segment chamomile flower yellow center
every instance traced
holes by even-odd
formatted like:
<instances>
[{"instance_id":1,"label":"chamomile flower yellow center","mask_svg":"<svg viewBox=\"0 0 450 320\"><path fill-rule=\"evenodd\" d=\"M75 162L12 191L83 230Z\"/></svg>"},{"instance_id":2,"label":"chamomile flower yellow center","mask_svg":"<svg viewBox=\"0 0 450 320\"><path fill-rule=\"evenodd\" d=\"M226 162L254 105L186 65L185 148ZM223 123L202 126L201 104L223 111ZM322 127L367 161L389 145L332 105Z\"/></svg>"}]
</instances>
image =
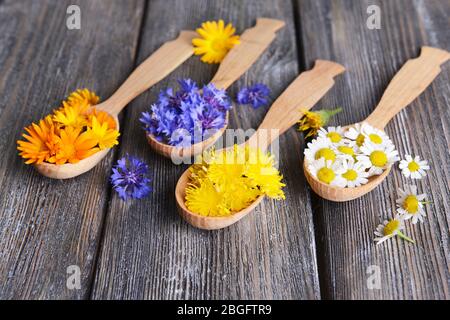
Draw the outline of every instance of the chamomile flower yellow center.
<instances>
[{"instance_id":1,"label":"chamomile flower yellow center","mask_svg":"<svg viewBox=\"0 0 450 320\"><path fill-rule=\"evenodd\" d=\"M371 141L372 142L376 144L380 144L382 143L382 139L379 135L375 134L374 135L373 133L369 135L369 137Z\"/></svg>"},{"instance_id":2,"label":"chamomile flower yellow center","mask_svg":"<svg viewBox=\"0 0 450 320\"><path fill-rule=\"evenodd\" d=\"M334 180L335 176L335 175L334 171L328 168L324 167L325 168L321 168L317 173L317 178L322 182L329 184Z\"/></svg>"},{"instance_id":3,"label":"chamomile flower yellow center","mask_svg":"<svg viewBox=\"0 0 450 320\"><path fill-rule=\"evenodd\" d=\"M323 159L328 160L334 161L336 157L336 155L334 151L329 148L323 148L319 150L318 150L315 155L315 159L317 160L321 158L325 158Z\"/></svg>"},{"instance_id":4,"label":"chamomile flower yellow center","mask_svg":"<svg viewBox=\"0 0 450 320\"><path fill-rule=\"evenodd\" d=\"M385 236L391 235L393 234L399 229L400 225L400 221L396 220L392 220L388 222L383 229L383 232Z\"/></svg>"},{"instance_id":5,"label":"chamomile flower yellow center","mask_svg":"<svg viewBox=\"0 0 450 320\"><path fill-rule=\"evenodd\" d=\"M364 144L365 136L363 134L359 134L356 139L356 143L358 147L360 147Z\"/></svg>"},{"instance_id":6,"label":"chamomile flower yellow center","mask_svg":"<svg viewBox=\"0 0 450 320\"><path fill-rule=\"evenodd\" d=\"M381 167L385 166L388 160L387 156L383 151L375 150L377 151L373 151L370 155L370 160L373 165L377 167Z\"/></svg>"},{"instance_id":7,"label":"chamomile flower yellow center","mask_svg":"<svg viewBox=\"0 0 450 320\"><path fill-rule=\"evenodd\" d=\"M413 161L411 161L408 165L408 169L412 172L418 171L420 168L419 164L417 162Z\"/></svg>"},{"instance_id":8,"label":"chamomile flower yellow center","mask_svg":"<svg viewBox=\"0 0 450 320\"><path fill-rule=\"evenodd\" d=\"M419 202L416 196L414 195L410 195L406 197L403 203L403 207L408 213L413 214L417 213L419 205Z\"/></svg>"},{"instance_id":9,"label":"chamomile flower yellow center","mask_svg":"<svg viewBox=\"0 0 450 320\"><path fill-rule=\"evenodd\" d=\"M330 142L336 143L340 142L342 140L342 136L339 133L335 132L329 132L327 135L327 137L332 141Z\"/></svg>"},{"instance_id":10,"label":"chamomile flower yellow center","mask_svg":"<svg viewBox=\"0 0 450 320\"><path fill-rule=\"evenodd\" d=\"M357 179L358 175L356 171L352 169L347 170L343 175L342 173L342 177L349 181L353 181Z\"/></svg>"},{"instance_id":11,"label":"chamomile flower yellow center","mask_svg":"<svg viewBox=\"0 0 450 320\"><path fill-rule=\"evenodd\" d=\"M346 146L339 146L338 149L341 153L346 154L353 156L354 156L354 149L350 147Z\"/></svg>"}]
</instances>

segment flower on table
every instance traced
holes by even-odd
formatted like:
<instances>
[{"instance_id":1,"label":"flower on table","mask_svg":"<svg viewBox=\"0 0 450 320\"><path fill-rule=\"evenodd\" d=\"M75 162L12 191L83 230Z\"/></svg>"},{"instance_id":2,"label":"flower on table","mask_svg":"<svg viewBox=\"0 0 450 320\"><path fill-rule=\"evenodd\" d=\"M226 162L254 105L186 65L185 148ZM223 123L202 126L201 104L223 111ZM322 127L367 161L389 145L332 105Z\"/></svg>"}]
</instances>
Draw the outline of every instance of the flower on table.
<instances>
[{"instance_id":1,"label":"flower on table","mask_svg":"<svg viewBox=\"0 0 450 320\"><path fill-rule=\"evenodd\" d=\"M191 176L186 192L186 205L189 210L204 216L224 216L231 215L247 207L260 196L264 195L276 199L284 199L282 177L274 165L274 156L257 149L235 145L231 150L214 152L214 150L204 153L201 158L201 162L196 164L190 168Z\"/></svg>"},{"instance_id":2,"label":"flower on table","mask_svg":"<svg viewBox=\"0 0 450 320\"><path fill-rule=\"evenodd\" d=\"M191 41L194 46L194 54L201 56L201 61L211 64L220 63L229 51L236 45L240 43L239 36L234 34L236 31L230 22L226 26L223 20L219 20L218 22L214 21L207 21L201 24L201 28L197 28L196 31L200 36L200 38L196 38Z\"/></svg>"},{"instance_id":3,"label":"flower on table","mask_svg":"<svg viewBox=\"0 0 450 320\"><path fill-rule=\"evenodd\" d=\"M62 102L62 106L54 110L52 114L47 116L37 124L33 123L32 125L25 128L25 133L21 136L25 139L17 141L19 155L26 160L25 163L30 164L34 163L39 164L44 162L56 164L75 163L99 151L100 149L109 148L118 143L117 138L120 135L116 129L116 122L110 115L103 111L98 110L93 106L99 102L98 96L93 92L86 89L79 89L69 95L67 99Z\"/></svg>"},{"instance_id":4,"label":"flower on table","mask_svg":"<svg viewBox=\"0 0 450 320\"><path fill-rule=\"evenodd\" d=\"M423 200L426 198L426 193L420 194L417 193L417 187L413 185L406 185L404 189L398 188L398 192L400 196L396 201L397 207L397 211L401 216L405 220L412 219L412 223L415 224L419 221L423 223L423 220L426 215L424 208L424 204L429 203Z\"/></svg>"},{"instance_id":5,"label":"flower on table","mask_svg":"<svg viewBox=\"0 0 450 320\"><path fill-rule=\"evenodd\" d=\"M328 123L332 116L342 111L342 108L337 108L332 110L321 110L313 112L313 111L302 110L304 114L302 118L298 122L299 126L298 130L306 133L305 139L316 135L320 128L324 126Z\"/></svg>"},{"instance_id":6,"label":"flower on table","mask_svg":"<svg viewBox=\"0 0 450 320\"><path fill-rule=\"evenodd\" d=\"M396 215L393 219L386 220L381 224L379 224L374 232L376 236L374 240L378 245L389 239L393 237L398 236L403 239L412 243L416 243L412 239L403 234L401 230L405 229L404 228L404 223L402 218Z\"/></svg>"},{"instance_id":7,"label":"flower on table","mask_svg":"<svg viewBox=\"0 0 450 320\"><path fill-rule=\"evenodd\" d=\"M256 109L262 106L266 106L268 103L268 99L270 94L270 90L265 84L258 83L249 87L245 87L240 90L237 96L237 103L244 105L251 105L255 109Z\"/></svg>"},{"instance_id":8,"label":"flower on table","mask_svg":"<svg viewBox=\"0 0 450 320\"><path fill-rule=\"evenodd\" d=\"M151 179L148 165L136 157L130 155L126 155L117 161L117 164L112 169L111 181L113 188L118 194L120 198L124 200L133 199L140 199L148 195L152 190L150 185Z\"/></svg>"},{"instance_id":9,"label":"flower on table","mask_svg":"<svg viewBox=\"0 0 450 320\"><path fill-rule=\"evenodd\" d=\"M429 167L427 160L420 160L420 156L415 156L414 158L410 155L406 154L405 157L406 160L401 160L399 166L403 175L406 177L410 177L413 179L420 179L426 176L426 171L430 169L430 165Z\"/></svg>"},{"instance_id":10,"label":"flower on table","mask_svg":"<svg viewBox=\"0 0 450 320\"><path fill-rule=\"evenodd\" d=\"M202 90L198 87L196 83L190 79L179 80L180 88L176 93L172 88L168 88L160 92L158 99L155 103L151 105L150 110L142 113L140 120L146 132L159 141L168 144L179 147L188 146L192 144L200 142L212 135L226 125L226 112L232 108L231 102L225 90L217 88L212 84L204 86Z\"/></svg>"}]
</instances>

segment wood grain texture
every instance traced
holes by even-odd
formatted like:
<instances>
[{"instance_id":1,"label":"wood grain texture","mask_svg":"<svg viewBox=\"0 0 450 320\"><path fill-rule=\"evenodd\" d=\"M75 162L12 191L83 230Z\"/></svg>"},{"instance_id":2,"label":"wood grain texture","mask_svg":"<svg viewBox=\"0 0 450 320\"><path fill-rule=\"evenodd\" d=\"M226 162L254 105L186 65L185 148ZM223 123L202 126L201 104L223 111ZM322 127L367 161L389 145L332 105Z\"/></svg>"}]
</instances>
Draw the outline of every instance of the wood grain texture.
<instances>
[{"instance_id":1,"label":"wood grain texture","mask_svg":"<svg viewBox=\"0 0 450 320\"><path fill-rule=\"evenodd\" d=\"M426 178L420 181L412 181L403 177L397 167L393 170L385 182L375 190L359 199L344 203L328 202L313 195L313 205L318 236L318 258L323 298L340 299L450 299L449 195L449 133L450 117L448 112L450 67L448 63L442 66L442 72L423 94L389 123L386 130L402 156L406 153L416 154L430 161L432 169ZM407 60L418 56L422 44L449 50L450 38L448 15L450 2L437 0L427 1L392 0L378 1L333 1L297 0L296 13L298 17L300 40L303 44L301 53L306 67L310 66L318 56L342 63L348 70L343 81L336 84L337 94L327 96L318 108L325 107L342 106L344 111L336 117L332 124L346 124L358 122L367 117L376 105L392 77ZM382 220L391 216L395 212L396 189L407 183L417 184L420 191L426 192L433 205L427 206L427 218L424 224L412 225L407 222L406 233L416 240L417 244L413 246L397 238L376 247L373 242L373 231ZM369 30L366 26L367 6L377 4L381 9L381 30ZM380 266L381 288L373 290L367 288L367 268L372 265Z\"/></svg>"},{"instance_id":2,"label":"wood grain texture","mask_svg":"<svg viewBox=\"0 0 450 320\"><path fill-rule=\"evenodd\" d=\"M234 299L281 298L294 299L315 299L320 297L315 254L314 235L311 210L304 177L298 166L301 156L301 144L299 136L293 131L285 135L280 141L283 151L280 161L280 169L286 177L286 188L287 198L285 202L264 201L255 212L232 227L218 231L206 231L195 229L184 222L177 214L174 195L175 184L186 166L176 166L166 159L154 153L146 143L145 135L138 122L139 115L155 100L158 91L156 87L151 92L138 98L127 111L127 121L124 125L121 156L128 152L144 159L151 165L154 177L153 185L155 192L146 200L123 202L114 194L110 202L92 295L93 299L143 298L148 299ZM276 40L243 78L230 88L230 94L234 97L239 87L257 82L266 83L273 90L272 94L274 98L296 77L298 69L294 27L291 2L285 1L205 1L158 0L149 2L138 59L142 59L168 36L172 36L182 28L194 28L207 19L223 19L234 23L239 32L253 25L257 17L267 17L285 20L288 26L279 32ZM189 77L202 83L210 81L217 67L202 64L195 56L157 87L175 85L176 78ZM236 106L230 115L230 128L257 128L267 110L263 108L256 111L244 106Z\"/></svg>"},{"instance_id":3,"label":"wood grain texture","mask_svg":"<svg viewBox=\"0 0 450 320\"><path fill-rule=\"evenodd\" d=\"M0 183L2 187L0 198L0 299L78 299L87 297L90 290L103 217L109 193L108 180L111 165L112 153L92 171L76 179L57 181L45 178L34 171L32 166L26 166L17 154L15 141L19 139L23 127L38 120L60 104L61 100L70 92L80 87L86 87L94 90L102 97L108 97L127 76L133 66L144 2L140 1L55 1L10 0L0 2L0 159L3 164L0 168ZM81 7L81 30L67 30L66 25L66 9L72 3ZM81 290L68 290L66 286L67 275L66 270L69 265L79 265L81 273Z\"/></svg>"}]
</instances>

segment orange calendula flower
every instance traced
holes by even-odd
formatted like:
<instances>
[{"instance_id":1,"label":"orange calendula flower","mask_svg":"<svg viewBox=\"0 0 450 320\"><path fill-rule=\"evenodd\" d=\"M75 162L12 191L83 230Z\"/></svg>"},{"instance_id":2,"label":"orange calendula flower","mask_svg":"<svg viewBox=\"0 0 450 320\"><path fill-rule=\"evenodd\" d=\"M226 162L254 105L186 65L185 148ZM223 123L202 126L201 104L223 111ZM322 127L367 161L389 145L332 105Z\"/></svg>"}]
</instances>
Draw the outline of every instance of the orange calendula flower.
<instances>
[{"instance_id":1,"label":"orange calendula flower","mask_svg":"<svg viewBox=\"0 0 450 320\"><path fill-rule=\"evenodd\" d=\"M82 133L80 129L76 129L71 127L68 127L61 130L59 140L59 150L55 157L55 164L63 164L67 162L74 164L81 160L86 158L99 151L96 140L91 138L86 132Z\"/></svg>"},{"instance_id":2,"label":"orange calendula flower","mask_svg":"<svg viewBox=\"0 0 450 320\"><path fill-rule=\"evenodd\" d=\"M112 147L118 144L118 140L117 139L120 134L117 130L111 129L108 128L108 124L106 122L101 124L94 115L92 118L92 127L87 129L86 134L88 137L96 141L100 149L101 150Z\"/></svg>"},{"instance_id":3,"label":"orange calendula flower","mask_svg":"<svg viewBox=\"0 0 450 320\"><path fill-rule=\"evenodd\" d=\"M87 111L87 109L91 106L98 104L98 103L100 99L99 98L94 92L87 89L79 89L76 91L71 93L67 99L66 102L70 105L76 107L78 107L82 112L82 110Z\"/></svg>"},{"instance_id":4,"label":"orange calendula flower","mask_svg":"<svg viewBox=\"0 0 450 320\"><path fill-rule=\"evenodd\" d=\"M68 163L76 163L83 159L88 157L102 149L110 148L118 144L118 139L119 133L116 129L117 125L115 119L106 112L98 110L94 107L99 101L99 97L93 92L86 89L79 89L69 95L68 99L62 102L62 107L55 110L52 115L49 115L38 123L25 128L26 133L23 134L24 140L17 141L20 156L25 159L25 164L30 164L34 163L39 164L43 162L53 163L58 165Z\"/></svg>"},{"instance_id":5,"label":"orange calendula flower","mask_svg":"<svg viewBox=\"0 0 450 320\"><path fill-rule=\"evenodd\" d=\"M35 163L39 164L45 161L54 162L54 157L58 149L57 142L57 137L55 133L55 128L51 116L47 116L44 120L40 120L38 125L34 123L24 130L29 134L22 134L26 141L21 140L17 141L18 147L16 148L20 151L19 155L26 159L25 163L28 164Z\"/></svg>"},{"instance_id":6,"label":"orange calendula flower","mask_svg":"<svg viewBox=\"0 0 450 320\"><path fill-rule=\"evenodd\" d=\"M88 114L88 126L92 127L92 119L95 117L100 124L104 124L105 123L107 124L109 129L116 129L116 123L115 119L106 112L104 111L99 110L95 108L91 108L91 110Z\"/></svg>"},{"instance_id":7,"label":"orange calendula flower","mask_svg":"<svg viewBox=\"0 0 450 320\"><path fill-rule=\"evenodd\" d=\"M87 121L86 116L82 114L81 110L79 108L75 107L65 104L65 106L54 112L53 121L61 125L66 127L81 128L87 125Z\"/></svg>"}]
</instances>

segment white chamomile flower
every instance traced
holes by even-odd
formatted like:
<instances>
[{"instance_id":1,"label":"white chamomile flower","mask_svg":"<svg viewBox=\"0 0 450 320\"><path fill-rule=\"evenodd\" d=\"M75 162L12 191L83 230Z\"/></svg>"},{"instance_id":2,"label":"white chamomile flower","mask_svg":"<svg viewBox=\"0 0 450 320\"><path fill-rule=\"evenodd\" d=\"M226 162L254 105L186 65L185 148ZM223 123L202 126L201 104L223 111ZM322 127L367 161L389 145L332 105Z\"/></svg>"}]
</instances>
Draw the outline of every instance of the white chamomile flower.
<instances>
[{"instance_id":1,"label":"white chamomile flower","mask_svg":"<svg viewBox=\"0 0 450 320\"><path fill-rule=\"evenodd\" d=\"M340 161L333 162L330 160L326 160L323 158L318 159L320 160L315 160L308 165L308 170L315 178L324 183L332 186L345 187L346 182L341 176L343 169L342 165Z\"/></svg>"},{"instance_id":2,"label":"white chamomile flower","mask_svg":"<svg viewBox=\"0 0 450 320\"><path fill-rule=\"evenodd\" d=\"M426 175L426 170L429 170L430 168L427 161L425 160L420 160L420 156L415 156L414 158L410 155L406 154L408 155L405 155L406 160L401 160L399 166L399 167L402 171L402 174L406 177L410 177L413 179L420 179Z\"/></svg>"},{"instance_id":3,"label":"white chamomile flower","mask_svg":"<svg viewBox=\"0 0 450 320\"><path fill-rule=\"evenodd\" d=\"M423 201L426 197L425 193L421 194L417 194L417 187L413 185L406 185L404 191L400 188L397 190L400 196L396 201L398 207L397 211L405 221L412 218L412 223L415 224L419 221L423 222L423 219L426 215L424 208L424 204L429 202Z\"/></svg>"},{"instance_id":4,"label":"white chamomile flower","mask_svg":"<svg viewBox=\"0 0 450 320\"><path fill-rule=\"evenodd\" d=\"M326 160L330 160L334 162L336 158L336 154L331 147L331 143L328 139L318 138L307 144L307 147L304 152L306 160L309 162L312 162L321 158L323 158Z\"/></svg>"},{"instance_id":5,"label":"white chamomile flower","mask_svg":"<svg viewBox=\"0 0 450 320\"><path fill-rule=\"evenodd\" d=\"M338 143L332 144L332 147L331 147L336 154L336 158L340 160L354 160L356 159L356 155L359 153L359 149L355 144L351 144L349 140L348 139L344 139Z\"/></svg>"},{"instance_id":6,"label":"white chamomile flower","mask_svg":"<svg viewBox=\"0 0 450 320\"><path fill-rule=\"evenodd\" d=\"M360 147L366 142L369 141L376 145L383 145L392 144L392 142L384 131L375 128L369 125L369 124L365 122L361 124L357 124L353 127L349 128L345 134L345 136L353 141L353 145Z\"/></svg>"},{"instance_id":7,"label":"white chamomile flower","mask_svg":"<svg viewBox=\"0 0 450 320\"><path fill-rule=\"evenodd\" d=\"M360 162L355 162L354 158L350 160L342 160L342 172L341 176L345 181L347 187L358 187L368 182L368 174L365 170L365 166Z\"/></svg>"},{"instance_id":8,"label":"white chamomile flower","mask_svg":"<svg viewBox=\"0 0 450 320\"><path fill-rule=\"evenodd\" d=\"M403 239L408 241L414 243L414 240L404 235L401 231L404 227L403 219L396 215L394 218L388 221L386 220L381 224L379 224L374 232L376 236L374 240L377 242L377 245L397 235Z\"/></svg>"},{"instance_id":9,"label":"white chamomile flower","mask_svg":"<svg viewBox=\"0 0 450 320\"><path fill-rule=\"evenodd\" d=\"M399 160L398 153L399 152L395 150L395 146L392 144L386 144L376 145L369 142L365 142L360 148L362 155L357 155L357 160L362 162L369 170L369 176L376 175L380 175L383 171L394 163Z\"/></svg>"},{"instance_id":10,"label":"white chamomile flower","mask_svg":"<svg viewBox=\"0 0 450 320\"><path fill-rule=\"evenodd\" d=\"M318 132L319 139L320 138L327 139L332 143L339 143L344 139L344 135L345 131L341 126L335 127L331 126L326 128L321 127Z\"/></svg>"}]
</instances>

